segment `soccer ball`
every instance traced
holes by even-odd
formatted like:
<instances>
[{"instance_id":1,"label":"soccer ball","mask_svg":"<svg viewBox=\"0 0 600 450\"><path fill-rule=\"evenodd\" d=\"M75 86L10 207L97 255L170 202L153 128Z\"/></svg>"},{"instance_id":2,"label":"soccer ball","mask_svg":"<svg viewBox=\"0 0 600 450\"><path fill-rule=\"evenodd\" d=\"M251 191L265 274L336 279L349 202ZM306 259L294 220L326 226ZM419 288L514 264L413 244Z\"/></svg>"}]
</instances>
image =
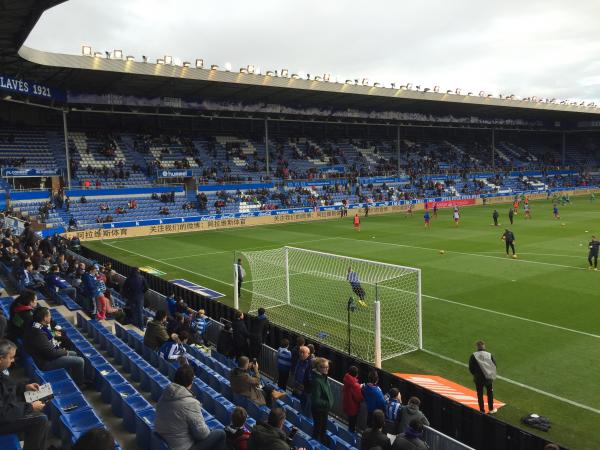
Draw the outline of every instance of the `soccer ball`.
<instances>
[{"instance_id":1,"label":"soccer ball","mask_svg":"<svg viewBox=\"0 0 600 450\"><path fill-rule=\"evenodd\" d=\"M517 255L515 254L513 255L512 256L513 259L517 259Z\"/></svg>"},{"instance_id":2,"label":"soccer ball","mask_svg":"<svg viewBox=\"0 0 600 450\"><path fill-rule=\"evenodd\" d=\"M441 250L438 252L442 255L445 254L445 250Z\"/></svg>"},{"instance_id":3,"label":"soccer ball","mask_svg":"<svg viewBox=\"0 0 600 450\"><path fill-rule=\"evenodd\" d=\"M565 226L567 224L563 222L562 224L561 222L561 226Z\"/></svg>"}]
</instances>

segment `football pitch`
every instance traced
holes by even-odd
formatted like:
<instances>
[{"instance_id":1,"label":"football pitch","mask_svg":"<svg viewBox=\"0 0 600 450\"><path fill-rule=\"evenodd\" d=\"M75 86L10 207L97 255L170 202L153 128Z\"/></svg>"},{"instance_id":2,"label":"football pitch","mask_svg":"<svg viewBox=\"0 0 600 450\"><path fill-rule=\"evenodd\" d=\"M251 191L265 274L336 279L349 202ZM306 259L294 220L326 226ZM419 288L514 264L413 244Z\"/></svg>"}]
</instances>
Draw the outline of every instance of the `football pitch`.
<instances>
[{"instance_id":1,"label":"football pitch","mask_svg":"<svg viewBox=\"0 0 600 450\"><path fill-rule=\"evenodd\" d=\"M531 202L532 220L525 220L521 210L511 228L516 238L517 259L507 258L500 237L508 221L508 204L462 208L460 226L455 227L448 209L439 211L429 230L424 229L421 211L410 217L400 213L363 218L360 233L353 230L352 217L301 223L262 226L195 233L187 233L85 243L90 248L132 265L153 267L167 273L165 279L183 278L226 294L221 300L232 305L232 267L235 251L271 249L285 245L418 268L422 269L423 315L423 350L385 361L384 368L391 371L440 375L468 387L474 387L466 365L476 340L483 339L497 360L499 377L494 386L495 395L507 405L499 410L497 417L517 425L521 417L533 412L549 417L554 425L549 433L537 432L572 449L600 449L600 387L596 378L600 372L600 273L587 269L587 244L594 232L600 234L600 204L582 197L573 199L573 204L560 207L561 220L553 219L551 201ZM500 227L492 226L492 211L496 207L500 214ZM248 294L241 298L242 310L248 309ZM345 322L345 308L341 308L340 320Z\"/></svg>"}]
</instances>

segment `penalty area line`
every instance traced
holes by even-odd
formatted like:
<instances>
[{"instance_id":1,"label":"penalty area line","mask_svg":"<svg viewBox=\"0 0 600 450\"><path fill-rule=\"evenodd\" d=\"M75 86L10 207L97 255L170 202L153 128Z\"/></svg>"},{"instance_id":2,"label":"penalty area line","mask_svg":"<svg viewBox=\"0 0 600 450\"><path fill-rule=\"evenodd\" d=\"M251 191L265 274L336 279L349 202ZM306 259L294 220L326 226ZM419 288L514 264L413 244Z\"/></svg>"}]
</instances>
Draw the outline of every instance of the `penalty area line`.
<instances>
[{"instance_id":1,"label":"penalty area line","mask_svg":"<svg viewBox=\"0 0 600 450\"><path fill-rule=\"evenodd\" d=\"M520 382L503 376L497 376L497 379L522 388L553 399L597 414L600 414L600 410L590 406L569 399ZM463 367L468 367L468 364L465 363L435 352L423 348L422 351L428 354Z\"/></svg>"}]
</instances>

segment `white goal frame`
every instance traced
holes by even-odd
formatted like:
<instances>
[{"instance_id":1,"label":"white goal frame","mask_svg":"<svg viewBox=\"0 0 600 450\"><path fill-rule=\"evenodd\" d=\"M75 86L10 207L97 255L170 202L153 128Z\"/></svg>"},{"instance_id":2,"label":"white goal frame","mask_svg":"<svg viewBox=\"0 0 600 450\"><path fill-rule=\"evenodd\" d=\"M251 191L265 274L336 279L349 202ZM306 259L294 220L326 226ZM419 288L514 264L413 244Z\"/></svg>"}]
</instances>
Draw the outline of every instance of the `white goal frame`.
<instances>
[{"instance_id":1,"label":"white goal frame","mask_svg":"<svg viewBox=\"0 0 600 450\"><path fill-rule=\"evenodd\" d=\"M414 273L416 277L415 288L417 292L407 291L403 291L416 296L416 323L418 334L418 347L411 351L423 348L422 302L421 283L421 269L375 261L347 256L289 246L285 246L280 249L271 249L274 250L283 250L282 264L284 265L283 270L285 275L281 277L286 289L280 294L286 298L277 299L282 305L286 304L295 307L290 294L290 269L289 265L290 259L290 252L302 252L345 261L350 264L354 263L358 263L382 267L387 267L393 270L404 271L408 273ZM377 283L375 283L375 299L373 303L373 310L374 316L373 320L374 330L372 330L374 340L373 345L374 355L373 362L376 367L381 368L382 360L382 328L381 305L380 299L377 288ZM239 302L237 286L238 284L238 278L237 263L234 263L233 268L234 306L239 310ZM332 274L323 273L323 279ZM391 358L398 355L392 355L385 358L386 359ZM393 339L388 336L384 336L385 339ZM246 290L253 292L251 288ZM395 279L392 276L389 280ZM414 347L414 342L410 347ZM245 252L241 251L242 256Z\"/></svg>"}]
</instances>

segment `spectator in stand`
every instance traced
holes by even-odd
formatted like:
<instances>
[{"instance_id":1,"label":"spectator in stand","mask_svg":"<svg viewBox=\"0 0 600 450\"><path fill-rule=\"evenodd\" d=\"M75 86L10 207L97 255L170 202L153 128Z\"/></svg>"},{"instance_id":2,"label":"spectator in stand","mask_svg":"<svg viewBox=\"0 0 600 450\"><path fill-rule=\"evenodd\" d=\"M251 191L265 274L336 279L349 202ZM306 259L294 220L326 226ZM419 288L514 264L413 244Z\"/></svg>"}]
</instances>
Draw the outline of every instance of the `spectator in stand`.
<instances>
[{"instance_id":1,"label":"spectator in stand","mask_svg":"<svg viewBox=\"0 0 600 450\"><path fill-rule=\"evenodd\" d=\"M0 340L5 338L6 336L8 325L8 321L4 314L2 310L0 310Z\"/></svg>"},{"instance_id":2,"label":"spectator in stand","mask_svg":"<svg viewBox=\"0 0 600 450\"><path fill-rule=\"evenodd\" d=\"M424 426L421 420L417 419L413 419L406 428L404 433L397 435L391 450L427 450L429 447L422 438L423 436Z\"/></svg>"},{"instance_id":3,"label":"spectator in stand","mask_svg":"<svg viewBox=\"0 0 600 450\"><path fill-rule=\"evenodd\" d=\"M97 297L97 320L105 320L108 318L116 320L119 322L122 322L124 318L124 312L119 308L115 308L113 305L110 291L106 291L104 294Z\"/></svg>"},{"instance_id":4,"label":"spectator in stand","mask_svg":"<svg viewBox=\"0 0 600 450\"><path fill-rule=\"evenodd\" d=\"M139 328L143 330L144 326L143 318L144 296L145 293L148 289L147 283L145 279L137 268L134 268L130 276L124 282L121 293L125 297L127 305L129 309L132 323Z\"/></svg>"},{"instance_id":5,"label":"spectator in stand","mask_svg":"<svg viewBox=\"0 0 600 450\"><path fill-rule=\"evenodd\" d=\"M29 290L24 290L11 304L9 310L10 315L8 329L8 334L12 339L16 339L22 336L24 332L31 324L33 320L33 312L37 305L37 297L35 291Z\"/></svg>"},{"instance_id":6,"label":"spectator in stand","mask_svg":"<svg viewBox=\"0 0 600 450\"><path fill-rule=\"evenodd\" d=\"M327 428L328 415L334 404L334 400L328 378L329 362L326 358L315 358L314 363L314 367L312 375L311 398L311 410L313 421L313 437L323 444L329 445L329 439L326 434Z\"/></svg>"},{"instance_id":7,"label":"spectator in stand","mask_svg":"<svg viewBox=\"0 0 600 450\"><path fill-rule=\"evenodd\" d=\"M174 333L179 335L180 333L184 331L189 334L189 328L188 323L186 323L185 317L180 313L175 313L175 315L171 317L168 317L167 324L167 333L170 335Z\"/></svg>"},{"instance_id":8,"label":"spectator in stand","mask_svg":"<svg viewBox=\"0 0 600 450\"><path fill-rule=\"evenodd\" d=\"M24 290L29 289L34 290L43 288L45 283L38 279L36 275L33 270L33 265L30 261L26 261L23 268L18 273L17 271L18 289L19 293L23 292Z\"/></svg>"},{"instance_id":9,"label":"spectator in stand","mask_svg":"<svg viewBox=\"0 0 600 450\"><path fill-rule=\"evenodd\" d=\"M80 437L71 449L72 450L114 450L115 446L115 440L108 430L101 428L95 428L88 431Z\"/></svg>"},{"instance_id":10,"label":"spectator in stand","mask_svg":"<svg viewBox=\"0 0 600 450\"><path fill-rule=\"evenodd\" d=\"M186 331L182 331L178 334L171 334L169 340L162 345L158 351L159 355L163 357L166 361L177 361L181 357L187 358L187 352L185 346L188 341L189 335Z\"/></svg>"},{"instance_id":11,"label":"spectator in stand","mask_svg":"<svg viewBox=\"0 0 600 450\"><path fill-rule=\"evenodd\" d=\"M229 358L233 357L234 353L234 345L232 329L231 324L228 322L226 322L220 332L217 343L217 352Z\"/></svg>"},{"instance_id":12,"label":"spectator in stand","mask_svg":"<svg viewBox=\"0 0 600 450\"><path fill-rule=\"evenodd\" d=\"M413 419L417 419L424 425L429 426L429 422L425 415L420 411L420 399L416 397L411 397L408 402L406 406L401 409L400 417L399 430L405 430L409 424Z\"/></svg>"},{"instance_id":13,"label":"spectator in stand","mask_svg":"<svg viewBox=\"0 0 600 450\"><path fill-rule=\"evenodd\" d=\"M396 435L402 431L399 426L400 425L401 413L403 408L401 396L399 390L396 388L391 388L386 398L386 403L385 415L386 421L384 431L387 433Z\"/></svg>"},{"instance_id":14,"label":"spectator in stand","mask_svg":"<svg viewBox=\"0 0 600 450\"><path fill-rule=\"evenodd\" d=\"M230 382L232 393L246 397L258 406L270 405L272 398L280 398L283 394L274 392L271 387L260 389L261 382L258 362L254 361L250 362L249 358L245 356L241 356L238 360L238 366L230 371Z\"/></svg>"},{"instance_id":15,"label":"spectator in stand","mask_svg":"<svg viewBox=\"0 0 600 450\"><path fill-rule=\"evenodd\" d=\"M278 378L277 383L279 388L285 390L287 387L288 380L291 368L291 353L289 349L289 340L286 338L282 338L280 346L277 352L277 358Z\"/></svg>"},{"instance_id":16,"label":"spectator in stand","mask_svg":"<svg viewBox=\"0 0 600 450\"><path fill-rule=\"evenodd\" d=\"M207 318L204 309L199 309L197 313L195 313L192 319L190 324L190 328L192 333L192 342L196 344L205 344L204 333L206 329L208 319Z\"/></svg>"},{"instance_id":17,"label":"spectator in stand","mask_svg":"<svg viewBox=\"0 0 600 450\"><path fill-rule=\"evenodd\" d=\"M46 284L47 288L59 295L65 294L69 296L71 299L75 300L77 292L75 288L68 284L60 275L60 270L58 265L52 265L50 270L45 279Z\"/></svg>"},{"instance_id":18,"label":"spectator in stand","mask_svg":"<svg viewBox=\"0 0 600 450\"><path fill-rule=\"evenodd\" d=\"M38 400L31 403L26 403L23 396L25 391L36 391L40 386L36 383L28 384L18 383L8 374L8 370L14 361L17 347L14 343L6 339L0 339L0 435L18 433L24 433L24 445L23 450L34 450L47 449L47 437L49 429L47 416L42 412L45 406L43 402Z\"/></svg>"},{"instance_id":19,"label":"spectator in stand","mask_svg":"<svg viewBox=\"0 0 600 450\"><path fill-rule=\"evenodd\" d=\"M225 450L225 432L219 429L209 430L204 420L200 403L190 391L193 383L194 375L193 369L188 365L183 365L177 369L174 378L174 382L164 390L156 406L155 430L167 443L171 450Z\"/></svg>"},{"instance_id":20,"label":"spectator in stand","mask_svg":"<svg viewBox=\"0 0 600 450\"><path fill-rule=\"evenodd\" d=\"M234 348L234 356L237 357L243 356L249 354L249 350L248 343L249 334L244 321L244 315L241 311L237 310L234 314L234 319L232 323L233 340Z\"/></svg>"},{"instance_id":21,"label":"spectator in stand","mask_svg":"<svg viewBox=\"0 0 600 450\"><path fill-rule=\"evenodd\" d=\"M148 322L143 341L145 345L149 347L153 350L158 350L163 344L169 340L169 336L166 329L167 315L163 309L156 312L154 319Z\"/></svg>"},{"instance_id":22,"label":"spectator in stand","mask_svg":"<svg viewBox=\"0 0 600 450\"><path fill-rule=\"evenodd\" d=\"M82 385L84 381L84 360L75 353L62 348L56 339L50 326L51 320L50 310L45 307L38 307L33 314L33 323L25 332L23 337L25 350L27 351L41 370L45 371L64 368L69 371L73 379L78 385Z\"/></svg>"},{"instance_id":23,"label":"spectator in stand","mask_svg":"<svg viewBox=\"0 0 600 450\"><path fill-rule=\"evenodd\" d=\"M92 301L89 309L92 315L97 315L100 304L105 305L107 300L104 296L102 288L97 278L98 270L96 265L92 265L87 268L85 273L82 277L82 283L83 293ZM102 309L106 309L104 305Z\"/></svg>"},{"instance_id":24,"label":"spectator in stand","mask_svg":"<svg viewBox=\"0 0 600 450\"><path fill-rule=\"evenodd\" d=\"M310 402L311 398L310 394L311 390L311 380L312 360L310 357L310 350L305 345L299 348L299 358L294 369L293 384L293 393L295 396L300 398L302 408L302 412L306 415L310 415Z\"/></svg>"},{"instance_id":25,"label":"spectator in stand","mask_svg":"<svg viewBox=\"0 0 600 450\"><path fill-rule=\"evenodd\" d=\"M385 420L385 416L382 410L377 409L372 412L372 425L362 434L360 450L369 450L378 447L384 450L390 450L391 444L387 435L383 431Z\"/></svg>"},{"instance_id":26,"label":"spectator in stand","mask_svg":"<svg viewBox=\"0 0 600 450\"><path fill-rule=\"evenodd\" d=\"M37 238L31 227L31 225L28 221L24 225L24 229L20 236L20 241L25 248L32 247L33 247L37 239Z\"/></svg>"},{"instance_id":27,"label":"spectator in stand","mask_svg":"<svg viewBox=\"0 0 600 450\"><path fill-rule=\"evenodd\" d=\"M371 427L373 424L372 420L373 418L373 412L376 410L385 410L386 404L382 389L377 385L378 381L378 372L374 369L369 372L367 379L367 384L363 385L362 390L363 397L367 407L367 426Z\"/></svg>"},{"instance_id":28,"label":"spectator in stand","mask_svg":"<svg viewBox=\"0 0 600 450\"><path fill-rule=\"evenodd\" d=\"M285 409L276 407L271 409L266 422L258 422L253 429L248 444L248 450L290 450L290 440L283 430L283 426L286 420ZM305 450L303 447L296 450Z\"/></svg>"},{"instance_id":29,"label":"spectator in stand","mask_svg":"<svg viewBox=\"0 0 600 450\"><path fill-rule=\"evenodd\" d=\"M305 346L305 340L303 336L297 336L296 340L296 344L291 350L291 370L293 371L299 358L299 351L300 347Z\"/></svg>"},{"instance_id":30,"label":"spectator in stand","mask_svg":"<svg viewBox=\"0 0 600 450\"><path fill-rule=\"evenodd\" d=\"M249 357L258 359L260 356L262 345L268 334L268 329L269 321L266 315L265 309L261 307L257 309L258 315L251 321L251 332L249 338Z\"/></svg>"},{"instance_id":31,"label":"spectator in stand","mask_svg":"<svg viewBox=\"0 0 600 450\"><path fill-rule=\"evenodd\" d=\"M231 424L225 427L226 440L229 450L247 450L248 446L248 441L250 437L251 433L246 427L247 413L243 407L236 406L232 412L231 417Z\"/></svg>"},{"instance_id":32,"label":"spectator in stand","mask_svg":"<svg viewBox=\"0 0 600 450\"><path fill-rule=\"evenodd\" d=\"M358 379L358 368L355 366L350 366L347 372L344 376L342 393L343 399L343 412L347 415L349 423L348 428L350 432L356 432L356 426L358 415L360 411L360 407L363 400L362 389Z\"/></svg>"}]
</instances>

